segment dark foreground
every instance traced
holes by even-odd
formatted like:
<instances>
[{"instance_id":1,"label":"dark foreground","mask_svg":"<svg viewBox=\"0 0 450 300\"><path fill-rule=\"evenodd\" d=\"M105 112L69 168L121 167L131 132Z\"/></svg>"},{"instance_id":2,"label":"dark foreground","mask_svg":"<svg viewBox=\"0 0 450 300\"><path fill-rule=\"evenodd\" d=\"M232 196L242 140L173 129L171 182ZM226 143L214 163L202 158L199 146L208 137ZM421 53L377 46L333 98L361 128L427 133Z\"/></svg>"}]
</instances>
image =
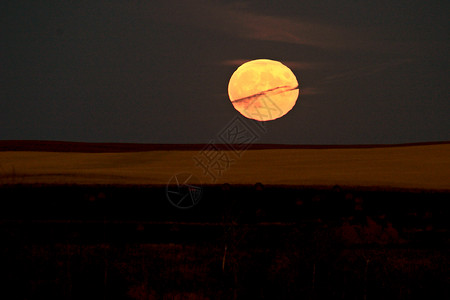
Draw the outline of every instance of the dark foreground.
<instances>
[{"instance_id":1,"label":"dark foreground","mask_svg":"<svg viewBox=\"0 0 450 300\"><path fill-rule=\"evenodd\" d=\"M339 188L301 188L250 186L211 186L203 188L200 202L191 209L177 209L167 199L165 187L63 186L16 186L0 186L0 231L2 242L0 257L2 277L2 293L10 299L435 299L450 299L450 212L447 204L450 198L448 193L411 191L375 191Z\"/></svg>"}]
</instances>

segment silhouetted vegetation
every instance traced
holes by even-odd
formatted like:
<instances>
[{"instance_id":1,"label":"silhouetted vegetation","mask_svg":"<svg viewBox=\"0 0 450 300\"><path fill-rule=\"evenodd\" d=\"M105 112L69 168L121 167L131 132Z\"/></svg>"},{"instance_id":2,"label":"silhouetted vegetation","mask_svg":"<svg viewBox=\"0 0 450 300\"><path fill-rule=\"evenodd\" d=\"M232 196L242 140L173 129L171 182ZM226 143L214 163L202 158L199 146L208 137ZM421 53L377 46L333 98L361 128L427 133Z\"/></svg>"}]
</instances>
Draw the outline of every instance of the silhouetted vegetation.
<instances>
[{"instance_id":1,"label":"silhouetted vegetation","mask_svg":"<svg viewBox=\"0 0 450 300\"><path fill-rule=\"evenodd\" d=\"M164 187L138 186L42 186L12 185L0 187L2 248L0 262L7 278L4 291L18 299L87 299L260 299L372 299L376 298L419 299L449 296L449 212L441 205L450 196L446 193L428 192L366 190L344 187L325 188L256 186L236 186L226 184L203 187L203 197L197 206L189 210L178 210L167 201Z\"/></svg>"}]
</instances>

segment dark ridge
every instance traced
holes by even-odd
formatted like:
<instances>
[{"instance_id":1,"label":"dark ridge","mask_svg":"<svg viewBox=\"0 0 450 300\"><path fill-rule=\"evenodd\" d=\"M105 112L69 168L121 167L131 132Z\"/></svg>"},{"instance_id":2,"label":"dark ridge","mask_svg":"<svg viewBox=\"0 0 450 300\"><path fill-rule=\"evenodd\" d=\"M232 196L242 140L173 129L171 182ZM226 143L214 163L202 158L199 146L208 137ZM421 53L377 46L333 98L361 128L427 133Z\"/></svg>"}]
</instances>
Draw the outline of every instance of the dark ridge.
<instances>
[{"instance_id":1,"label":"dark ridge","mask_svg":"<svg viewBox=\"0 0 450 300\"><path fill-rule=\"evenodd\" d=\"M78 142L56 141L20 140L0 140L0 151L31 151L54 152L80 152L89 153L134 152L157 151L186 151L190 150L197 151L204 149L208 144L150 144L128 143L98 143ZM406 143L402 144L377 144L347 145L302 145L280 144L253 144L249 146L249 150L285 149L343 149L366 148L400 147L415 146L437 145L442 144L450 144L450 141L442 141L440 142ZM213 144L214 148L222 150L235 149L242 149L242 145L217 144Z\"/></svg>"},{"instance_id":2,"label":"dark ridge","mask_svg":"<svg viewBox=\"0 0 450 300\"><path fill-rule=\"evenodd\" d=\"M224 191L244 189L266 190L264 189L297 191L312 190L319 192L324 191L356 192L369 193L373 192L378 193L393 193L416 194L421 194L425 193L432 194L450 194L450 189L406 188L408 187L381 186L336 185L294 184L263 184L259 182L242 184L238 183L198 184L203 189L220 189ZM22 188L27 189L52 188L71 189L80 188L82 189L87 188L110 189L118 188L125 189L165 189L168 184L84 184L52 183L8 183L4 184L0 182L0 191L3 189L18 189Z\"/></svg>"}]
</instances>

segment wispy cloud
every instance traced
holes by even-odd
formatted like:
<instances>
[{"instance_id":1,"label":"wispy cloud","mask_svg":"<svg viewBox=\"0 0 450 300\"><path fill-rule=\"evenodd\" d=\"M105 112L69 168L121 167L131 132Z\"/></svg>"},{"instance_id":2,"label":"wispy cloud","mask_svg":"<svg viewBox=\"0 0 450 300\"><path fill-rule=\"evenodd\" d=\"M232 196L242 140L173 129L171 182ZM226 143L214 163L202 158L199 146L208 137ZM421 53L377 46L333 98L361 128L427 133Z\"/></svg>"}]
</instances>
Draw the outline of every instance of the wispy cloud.
<instances>
[{"instance_id":1,"label":"wispy cloud","mask_svg":"<svg viewBox=\"0 0 450 300\"><path fill-rule=\"evenodd\" d=\"M218 31L241 38L257 40L281 42L286 43L305 45L324 48L344 48L357 46L357 39L355 34L346 29L322 23L317 23L306 21L302 21L285 17L265 15L260 14L250 9L250 5L233 5L210 1L168 0L158 5L156 5L152 11L152 17L163 22L176 23L185 26L189 26L200 27L205 29Z\"/></svg>"},{"instance_id":2,"label":"wispy cloud","mask_svg":"<svg viewBox=\"0 0 450 300\"><path fill-rule=\"evenodd\" d=\"M324 67L325 64L321 63L314 62L292 61L281 61L283 64L294 70L311 70L318 69ZM253 59L232 59L230 60L226 60L221 62L222 65L230 66L234 66L237 67Z\"/></svg>"},{"instance_id":3,"label":"wispy cloud","mask_svg":"<svg viewBox=\"0 0 450 300\"><path fill-rule=\"evenodd\" d=\"M364 49L368 52L379 51L392 53L398 51L396 45L386 41L379 36L375 37L364 35L360 31L332 25L319 21L313 21L277 15L269 15L258 12L251 3L245 2L237 4L230 4L225 2L196 0L166 0L152 6L151 15L153 19L162 23L179 25L184 31L201 29L242 39L267 41L306 46L330 50L359 50ZM327 93L323 85L331 82L351 79L386 71L401 64L408 63L408 59L376 64L368 63L354 69L342 67L341 61L316 62L306 61L281 61L290 68L297 71L310 70L328 70L322 80L315 81L314 86L304 87L300 82L300 95L314 95ZM218 62L223 65L236 67L254 58L238 58Z\"/></svg>"},{"instance_id":4,"label":"wispy cloud","mask_svg":"<svg viewBox=\"0 0 450 300\"><path fill-rule=\"evenodd\" d=\"M388 69L396 67L405 64L410 63L414 60L410 59L401 59L393 61L389 61L377 64L372 64L350 70L329 75L322 80L326 83L331 82L343 80L347 81L356 78L367 76L388 70Z\"/></svg>"},{"instance_id":5,"label":"wispy cloud","mask_svg":"<svg viewBox=\"0 0 450 300\"><path fill-rule=\"evenodd\" d=\"M233 66L237 67L251 60L252 59L234 59L230 60L226 60L221 62L220 64L222 65L229 66Z\"/></svg>"},{"instance_id":6,"label":"wispy cloud","mask_svg":"<svg viewBox=\"0 0 450 300\"><path fill-rule=\"evenodd\" d=\"M296 70L315 70L324 68L326 64L324 63L315 62L295 61L283 61L281 62L290 68Z\"/></svg>"}]
</instances>

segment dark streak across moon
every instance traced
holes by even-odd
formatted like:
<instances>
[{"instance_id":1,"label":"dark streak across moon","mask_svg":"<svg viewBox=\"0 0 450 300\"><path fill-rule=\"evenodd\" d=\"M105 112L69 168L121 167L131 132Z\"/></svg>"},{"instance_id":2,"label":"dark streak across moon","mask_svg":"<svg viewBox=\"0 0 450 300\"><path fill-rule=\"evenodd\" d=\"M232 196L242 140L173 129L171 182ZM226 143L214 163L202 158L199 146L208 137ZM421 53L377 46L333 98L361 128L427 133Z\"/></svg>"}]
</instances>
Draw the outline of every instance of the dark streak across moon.
<instances>
[{"instance_id":1,"label":"dark streak across moon","mask_svg":"<svg viewBox=\"0 0 450 300\"><path fill-rule=\"evenodd\" d=\"M270 89L245 97L241 98L231 101L233 103L240 102L256 97L260 96L265 95L270 92L274 92L276 93L270 93L275 95L278 94L289 91L295 90L299 88L298 84L297 86L290 88L292 87L286 86L281 86ZM282 89L281 91L276 92L277 90L279 90Z\"/></svg>"}]
</instances>

